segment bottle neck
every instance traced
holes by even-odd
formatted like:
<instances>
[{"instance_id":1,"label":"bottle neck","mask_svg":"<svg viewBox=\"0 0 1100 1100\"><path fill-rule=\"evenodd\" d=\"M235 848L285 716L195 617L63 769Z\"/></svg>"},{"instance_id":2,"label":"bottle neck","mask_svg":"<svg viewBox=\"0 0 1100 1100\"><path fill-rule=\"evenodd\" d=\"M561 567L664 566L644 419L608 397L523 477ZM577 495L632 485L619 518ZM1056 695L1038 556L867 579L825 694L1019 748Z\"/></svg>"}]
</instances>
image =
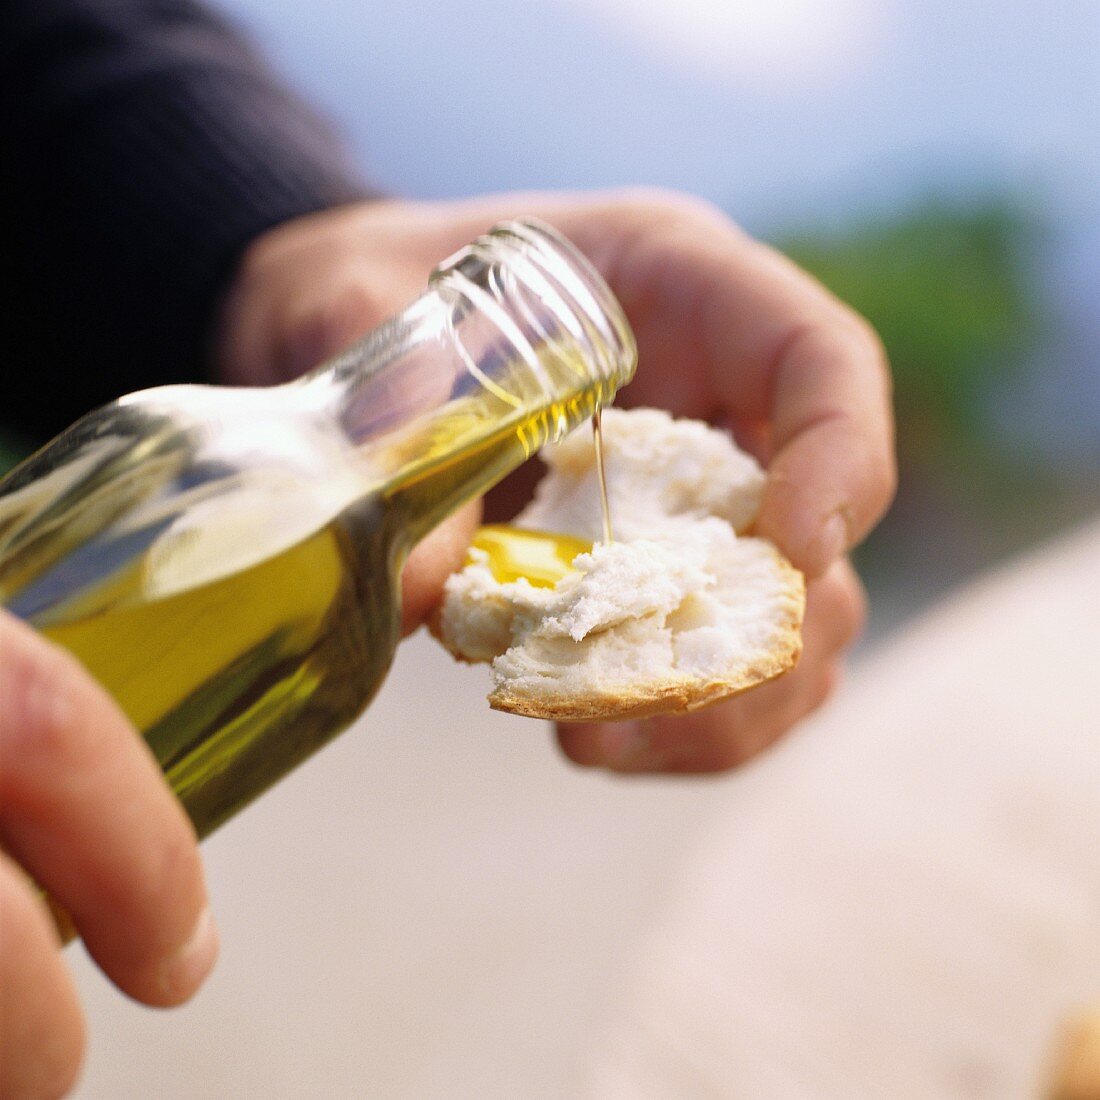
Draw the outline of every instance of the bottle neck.
<instances>
[{"instance_id":1,"label":"bottle neck","mask_svg":"<svg viewBox=\"0 0 1100 1100\"><path fill-rule=\"evenodd\" d=\"M550 440L557 439L589 417L632 377L636 356L633 338L617 302L586 260L548 228L527 223L507 223L463 250L435 271L428 292L343 355L306 378L303 383L319 393L370 484L381 496L397 540L407 549L458 507L482 494Z\"/></svg>"}]
</instances>

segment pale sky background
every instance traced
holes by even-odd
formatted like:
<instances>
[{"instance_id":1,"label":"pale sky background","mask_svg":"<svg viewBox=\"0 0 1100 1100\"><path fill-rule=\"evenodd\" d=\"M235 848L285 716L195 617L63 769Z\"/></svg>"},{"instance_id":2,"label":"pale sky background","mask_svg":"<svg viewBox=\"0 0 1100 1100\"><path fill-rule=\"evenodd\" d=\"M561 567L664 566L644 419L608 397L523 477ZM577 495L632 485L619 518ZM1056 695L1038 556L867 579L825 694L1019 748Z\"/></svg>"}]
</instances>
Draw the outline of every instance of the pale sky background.
<instances>
[{"instance_id":1,"label":"pale sky background","mask_svg":"<svg viewBox=\"0 0 1100 1100\"><path fill-rule=\"evenodd\" d=\"M660 182L700 192L754 220L784 219L796 205L858 201L860 195L969 182L1031 185L1083 206L1100 191L1100 8L1093 0L1057 0L1040 11L1037 6L986 0L746 0L465 0L409 0L397 6L364 0L228 0L223 4L256 32L283 68L336 118L369 171L389 188L417 195L448 195L494 188Z\"/></svg>"}]
</instances>

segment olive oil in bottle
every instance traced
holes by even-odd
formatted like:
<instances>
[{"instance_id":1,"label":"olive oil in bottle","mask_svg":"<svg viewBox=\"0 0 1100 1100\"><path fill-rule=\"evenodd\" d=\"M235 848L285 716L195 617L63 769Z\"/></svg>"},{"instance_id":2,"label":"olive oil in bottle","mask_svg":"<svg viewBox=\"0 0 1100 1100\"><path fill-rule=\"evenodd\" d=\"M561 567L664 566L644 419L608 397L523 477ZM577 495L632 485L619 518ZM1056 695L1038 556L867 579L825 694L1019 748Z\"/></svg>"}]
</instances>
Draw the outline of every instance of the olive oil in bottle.
<instances>
[{"instance_id":1,"label":"olive oil in bottle","mask_svg":"<svg viewBox=\"0 0 1100 1100\"><path fill-rule=\"evenodd\" d=\"M349 724L365 707L386 674L399 636L400 570L410 548L455 508L479 495L540 447L594 414L634 372L634 340L611 293L583 258L546 226L517 221L500 226L438 268L425 295L350 351L293 384L257 390L178 386L137 393L85 418L0 481L0 604L76 654L144 734L201 835L206 835Z\"/></svg>"}]
</instances>

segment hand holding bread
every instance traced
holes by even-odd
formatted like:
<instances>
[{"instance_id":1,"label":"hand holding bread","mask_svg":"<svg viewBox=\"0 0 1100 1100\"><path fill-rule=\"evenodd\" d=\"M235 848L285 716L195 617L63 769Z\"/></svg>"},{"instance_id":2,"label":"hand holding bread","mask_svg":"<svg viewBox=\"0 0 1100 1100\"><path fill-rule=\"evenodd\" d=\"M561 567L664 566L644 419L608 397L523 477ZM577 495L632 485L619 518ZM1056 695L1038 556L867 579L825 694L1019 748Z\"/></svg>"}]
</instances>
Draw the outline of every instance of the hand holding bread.
<instances>
[{"instance_id":1,"label":"hand holding bread","mask_svg":"<svg viewBox=\"0 0 1100 1100\"><path fill-rule=\"evenodd\" d=\"M473 549L468 566L448 580L437 631L442 642L460 659L492 662L493 687L488 699L495 709L561 721L632 718L694 710L745 690L792 668L800 651L804 579L769 542L745 535L756 517L765 482L761 468L722 432L695 421L675 420L661 410L609 410L604 415L607 485L615 542L598 543L602 523L593 444L586 432L576 432L544 455L551 470L515 523L518 528L562 533L593 545L551 586L497 577L485 551Z\"/></svg>"}]
</instances>

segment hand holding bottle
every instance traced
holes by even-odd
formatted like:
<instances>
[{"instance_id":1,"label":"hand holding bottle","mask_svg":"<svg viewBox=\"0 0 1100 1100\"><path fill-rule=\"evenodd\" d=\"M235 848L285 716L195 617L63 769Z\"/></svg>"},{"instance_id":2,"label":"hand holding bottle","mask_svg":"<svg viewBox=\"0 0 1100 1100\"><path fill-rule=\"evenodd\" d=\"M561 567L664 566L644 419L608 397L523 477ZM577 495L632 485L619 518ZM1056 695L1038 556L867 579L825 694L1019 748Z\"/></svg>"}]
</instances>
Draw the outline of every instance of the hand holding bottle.
<instances>
[{"instance_id":1,"label":"hand holding bottle","mask_svg":"<svg viewBox=\"0 0 1100 1100\"><path fill-rule=\"evenodd\" d=\"M51 1097L65 1094L78 1072L84 1045L84 1025L70 972L60 951L54 919L36 884L65 908L97 963L122 990L143 1003L163 1007L189 1000L212 968L218 951L217 931L210 915L195 829L168 787L148 746L106 691L67 653L0 608L0 1000L0 1097ZM406 633L436 601L443 578L460 563L476 521L476 509L467 509L424 540L406 569L404 590Z\"/></svg>"},{"instance_id":2,"label":"hand holding bottle","mask_svg":"<svg viewBox=\"0 0 1100 1100\"><path fill-rule=\"evenodd\" d=\"M691 715L612 724L570 724L558 730L563 750L578 763L630 772L709 772L739 765L772 742L826 699L838 677L841 657L863 623L862 587L844 556L880 518L892 496L895 476L888 374L880 344L867 324L786 259L740 232L724 215L695 199L661 192L633 191L595 195L516 194L447 203L380 202L349 206L289 222L257 239L247 254L225 310L215 352L228 382L268 384L293 378L363 333L414 296L432 265L497 220L524 214L539 216L564 232L595 263L624 307L639 342L640 369L620 403L650 405L726 424L768 467L769 481L759 528L807 575L809 583L803 658L795 671L742 697ZM454 527L421 549L405 574L406 609L421 613L453 561L437 551L460 540ZM469 514L451 523L470 524Z\"/></svg>"},{"instance_id":3,"label":"hand holding bottle","mask_svg":"<svg viewBox=\"0 0 1100 1100\"><path fill-rule=\"evenodd\" d=\"M216 927L211 919L195 830L168 787L149 747L100 685L67 653L0 608L0 966L0 1097L56 1097L66 1092L78 1072L84 1045L84 1025L70 972L60 951L54 920L35 883L66 908L94 959L121 989L143 1003L163 1007L189 1000L213 966L219 948ZM444 577L460 562L476 521L476 509L468 509L424 540L405 573L406 632L434 603Z\"/></svg>"}]
</instances>

